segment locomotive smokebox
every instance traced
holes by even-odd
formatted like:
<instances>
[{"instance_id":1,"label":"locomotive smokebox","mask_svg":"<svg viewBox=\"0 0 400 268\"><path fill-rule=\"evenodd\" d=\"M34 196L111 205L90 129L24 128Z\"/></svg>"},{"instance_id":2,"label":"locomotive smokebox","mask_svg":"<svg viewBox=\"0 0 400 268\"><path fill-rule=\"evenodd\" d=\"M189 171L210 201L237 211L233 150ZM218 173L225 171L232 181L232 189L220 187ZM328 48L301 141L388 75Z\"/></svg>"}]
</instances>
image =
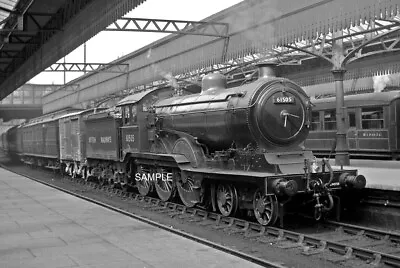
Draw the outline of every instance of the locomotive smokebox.
<instances>
[{"instance_id":1,"label":"locomotive smokebox","mask_svg":"<svg viewBox=\"0 0 400 268\"><path fill-rule=\"evenodd\" d=\"M202 80L202 92L209 91L225 89L227 88L227 80L225 76L219 73L212 73L204 76Z\"/></svg>"},{"instance_id":2,"label":"locomotive smokebox","mask_svg":"<svg viewBox=\"0 0 400 268\"><path fill-rule=\"evenodd\" d=\"M259 79L266 78L276 77L276 68L278 64L274 62L263 62L257 64L259 76L258 77Z\"/></svg>"}]
</instances>

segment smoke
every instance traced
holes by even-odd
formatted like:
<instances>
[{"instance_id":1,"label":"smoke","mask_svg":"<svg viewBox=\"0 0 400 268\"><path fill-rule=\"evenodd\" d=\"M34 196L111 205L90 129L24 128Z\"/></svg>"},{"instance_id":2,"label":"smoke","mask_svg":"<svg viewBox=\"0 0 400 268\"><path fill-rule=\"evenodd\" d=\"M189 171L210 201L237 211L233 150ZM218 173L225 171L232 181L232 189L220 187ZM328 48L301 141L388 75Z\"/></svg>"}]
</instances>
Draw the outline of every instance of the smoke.
<instances>
[{"instance_id":1,"label":"smoke","mask_svg":"<svg viewBox=\"0 0 400 268\"><path fill-rule=\"evenodd\" d=\"M159 65L153 63L152 65L151 63L151 68L153 69L154 73L159 75L161 76L168 81L169 86L173 87L175 89L179 89L179 85L177 81L173 76L171 72L168 72L160 68ZM152 61L152 49L150 48L147 53L146 58L150 61Z\"/></svg>"},{"instance_id":2,"label":"smoke","mask_svg":"<svg viewBox=\"0 0 400 268\"><path fill-rule=\"evenodd\" d=\"M382 75L378 76L374 76L373 79L373 84L374 92L382 92L385 88L385 87L389 85L393 82L390 76L388 75Z\"/></svg>"},{"instance_id":3,"label":"smoke","mask_svg":"<svg viewBox=\"0 0 400 268\"><path fill-rule=\"evenodd\" d=\"M260 52L264 49L268 47L271 43L275 41L276 37L275 31L273 23L268 23L254 28L253 26L262 24L263 22L267 22L279 17L283 14L277 9L279 0L265 0L261 1L257 0L249 0L243 2L244 8L232 15L230 21L226 21L229 23L230 32L236 32L246 29L239 37L245 39L245 48L253 48ZM262 31L258 28L261 27Z\"/></svg>"}]
</instances>

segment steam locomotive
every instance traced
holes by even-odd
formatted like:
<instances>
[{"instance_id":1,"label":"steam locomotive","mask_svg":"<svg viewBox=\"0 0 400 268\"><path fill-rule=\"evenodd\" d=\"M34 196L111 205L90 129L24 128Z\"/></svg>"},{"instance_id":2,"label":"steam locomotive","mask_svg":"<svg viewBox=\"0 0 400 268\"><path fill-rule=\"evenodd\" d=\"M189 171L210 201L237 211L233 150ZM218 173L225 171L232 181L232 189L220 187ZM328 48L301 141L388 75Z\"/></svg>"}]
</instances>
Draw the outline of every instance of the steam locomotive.
<instances>
[{"instance_id":1,"label":"steam locomotive","mask_svg":"<svg viewBox=\"0 0 400 268\"><path fill-rule=\"evenodd\" d=\"M233 216L239 213L255 217L261 225L274 225L279 217L282 226L286 208L310 208L315 218L319 219L340 204L339 199L343 193L352 193L366 186L365 176L357 174L357 170L334 170L326 160L317 161L311 151L305 150L303 144L307 137L311 123L311 102L303 89L288 79L275 77L272 65L263 63L259 65L259 78L255 82L232 88L227 88L227 80L222 74L207 74L203 79L201 93L174 97L171 88L156 89L133 94L120 101L115 108L101 111L91 110L79 111L23 125L17 128L16 143L20 144L18 154L25 163L55 168L86 180L96 180L103 184L109 183L127 190L134 188L142 195L156 195L165 202L179 197L186 207L198 206L220 212L223 216ZM151 174L162 174L157 178L171 178L150 180ZM137 174L148 174L144 178Z\"/></svg>"}]
</instances>

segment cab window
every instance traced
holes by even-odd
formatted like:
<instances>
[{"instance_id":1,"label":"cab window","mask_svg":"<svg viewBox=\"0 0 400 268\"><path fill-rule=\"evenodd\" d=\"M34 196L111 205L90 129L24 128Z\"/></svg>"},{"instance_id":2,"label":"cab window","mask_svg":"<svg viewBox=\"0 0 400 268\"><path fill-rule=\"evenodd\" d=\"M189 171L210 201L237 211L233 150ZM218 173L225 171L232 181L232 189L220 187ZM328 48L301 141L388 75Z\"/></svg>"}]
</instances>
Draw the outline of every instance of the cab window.
<instances>
[{"instance_id":1,"label":"cab window","mask_svg":"<svg viewBox=\"0 0 400 268\"><path fill-rule=\"evenodd\" d=\"M123 109L123 121L124 125L128 125L130 122L130 107L128 106L124 106Z\"/></svg>"},{"instance_id":2,"label":"cab window","mask_svg":"<svg viewBox=\"0 0 400 268\"><path fill-rule=\"evenodd\" d=\"M326 110L328 111L324 111L324 129L327 130L335 130L336 128L336 111L334 110Z\"/></svg>"},{"instance_id":3,"label":"cab window","mask_svg":"<svg viewBox=\"0 0 400 268\"><path fill-rule=\"evenodd\" d=\"M123 108L123 121L124 125L138 124L137 123L137 106L135 105L128 105L124 107Z\"/></svg>"},{"instance_id":4,"label":"cab window","mask_svg":"<svg viewBox=\"0 0 400 268\"><path fill-rule=\"evenodd\" d=\"M384 107L369 107L367 108L362 108L361 113L361 117L362 129L380 129L384 127L383 108Z\"/></svg>"},{"instance_id":5,"label":"cab window","mask_svg":"<svg viewBox=\"0 0 400 268\"><path fill-rule=\"evenodd\" d=\"M132 124L137 124L137 107L136 105L132 105L130 111L132 120L131 121Z\"/></svg>"}]
</instances>

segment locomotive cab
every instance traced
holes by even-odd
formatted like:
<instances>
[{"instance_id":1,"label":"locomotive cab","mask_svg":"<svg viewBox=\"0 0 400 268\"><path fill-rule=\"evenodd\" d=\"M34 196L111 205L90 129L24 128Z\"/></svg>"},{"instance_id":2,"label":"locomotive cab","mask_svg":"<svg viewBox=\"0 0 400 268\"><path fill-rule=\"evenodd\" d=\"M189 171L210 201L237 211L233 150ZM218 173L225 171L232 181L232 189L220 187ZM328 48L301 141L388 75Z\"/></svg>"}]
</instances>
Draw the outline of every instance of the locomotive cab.
<instances>
[{"instance_id":1,"label":"locomotive cab","mask_svg":"<svg viewBox=\"0 0 400 268\"><path fill-rule=\"evenodd\" d=\"M122 108L122 118L123 123L120 128L121 138L121 149L122 161L131 153L144 152L150 152L154 139L154 128L155 120L154 113L152 110L152 106L158 99L160 95L163 97L171 95L173 91L169 88L164 88L162 89L144 91L127 97L118 103L117 107Z\"/></svg>"}]
</instances>

